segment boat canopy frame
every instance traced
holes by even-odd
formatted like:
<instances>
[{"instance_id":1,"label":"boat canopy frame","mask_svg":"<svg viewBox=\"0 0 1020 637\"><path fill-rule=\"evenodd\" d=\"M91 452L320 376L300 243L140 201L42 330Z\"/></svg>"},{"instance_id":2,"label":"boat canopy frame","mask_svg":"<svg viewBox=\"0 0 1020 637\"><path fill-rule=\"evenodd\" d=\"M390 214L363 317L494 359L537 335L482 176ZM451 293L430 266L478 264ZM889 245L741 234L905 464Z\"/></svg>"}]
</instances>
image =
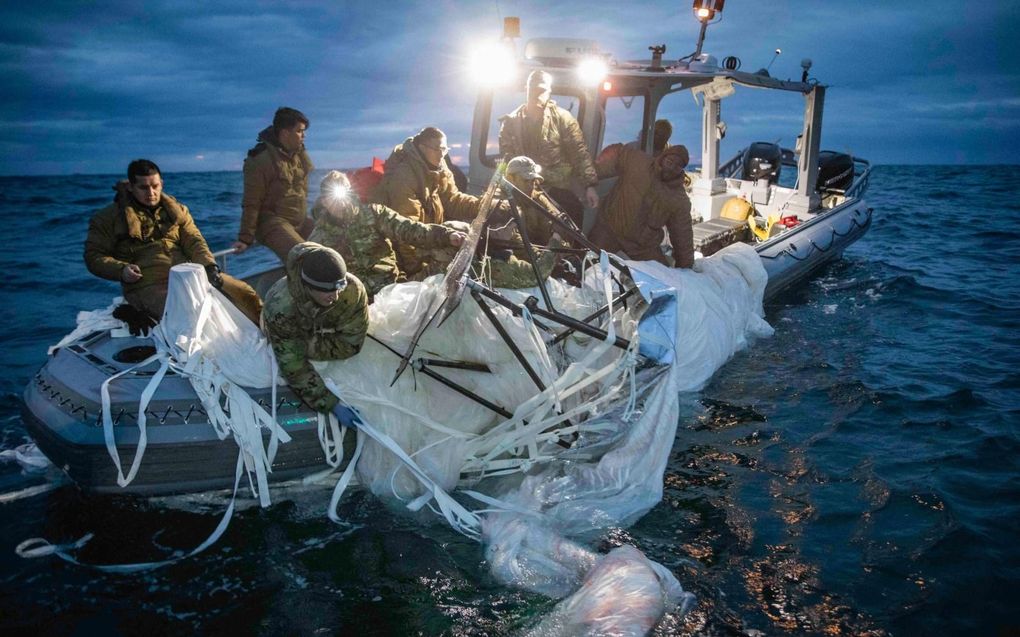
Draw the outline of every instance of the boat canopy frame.
<instances>
[{"instance_id":1,"label":"boat canopy frame","mask_svg":"<svg viewBox=\"0 0 1020 637\"><path fill-rule=\"evenodd\" d=\"M541 70L552 74L554 86L580 99L578 121L587 145L595 158L601 149L606 128L606 103L614 97L643 96L644 100L643 124L639 144L648 151L659 104L668 95L690 89L702 107L701 154L701 170L692 190L692 196L710 197L725 190L725 180L720 173L720 145L721 101L735 92L733 86L798 93L804 96L804 113L799 146L797 190L789 203L791 212L808 213L818 208L821 200L815 191L826 85L817 82L784 80L767 75L720 68L694 70L678 65L650 69L646 62L623 62L611 66L606 77L612 88L607 91L601 86L584 86L577 80L574 64L556 64L535 60L518 60L519 78L535 70ZM487 156L489 130L493 117L494 98L498 89L490 88L480 92L475 105L469 168L472 184L487 180L493 168Z\"/></svg>"}]
</instances>

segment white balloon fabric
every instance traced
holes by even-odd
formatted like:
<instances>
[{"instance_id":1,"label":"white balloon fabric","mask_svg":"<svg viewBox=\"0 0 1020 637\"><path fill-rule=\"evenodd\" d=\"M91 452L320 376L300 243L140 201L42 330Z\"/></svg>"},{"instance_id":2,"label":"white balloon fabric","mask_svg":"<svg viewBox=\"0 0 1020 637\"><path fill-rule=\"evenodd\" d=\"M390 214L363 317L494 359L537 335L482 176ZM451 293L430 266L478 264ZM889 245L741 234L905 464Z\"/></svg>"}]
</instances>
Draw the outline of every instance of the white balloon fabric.
<instances>
[{"instance_id":1,"label":"white balloon fabric","mask_svg":"<svg viewBox=\"0 0 1020 637\"><path fill-rule=\"evenodd\" d=\"M508 419L470 400L418 370L408 370L390 387L392 374L440 284L439 279L387 287L378 294L371 310L370 332L393 349L369 341L357 357L320 366L319 371L334 381L342 398L359 409L373 432L382 432L417 464L413 471L373 437L367 441L357 469L361 482L382 498L403 500L418 509L435 488L413 478L419 468L445 490L472 485L465 493L487 505L478 529L469 534L482 537L491 571L501 581L558 598L569 596L535 629L537 634L644 634L667 612L692 603L672 573L627 545L600 556L579 543L608 528L633 524L661 500L663 475L677 430L680 392L700 389L718 368L753 338L772 334L761 312L766 274L754 249L739 244L698 262L694 271L675 270L653 263L629 263L647 298L660 297L666 303L654 320L656 360L670 360L672 364L637 370L637 351L648 326L639 326L631 307L613 308L609 343L575 333L562 347L547 348L530 318L496 306L492 310L540 379L536 383L498 335L475 301L466 298L444 325L426 330L414 356L485 364L490 373L444 368L435 370L514 414ZM577 318L591 313L611 299L608 271L590 272L582 289L549 282L553 304ZM616 334L633 342L629 351L611 346ZM503 291L518 302L537 291ZM574 440L568 451L556 443ZM462 527L465 517L450 522Z\"/></svg>"},{"instance_id":2,"label":"white balloon fabric","mask_svg":"<svg viewBox=\"0 0 1020 637\"><path fill-rule=\"evenodd\" d=\"M405 502L412 511L431 505L459 530L481 540L494 577L509 584L563 599L533 634L645 634L668 612L685 610L692 600L671 572L626 544L602 556L583 544L611 528L633 524L662 499L662 478L677 431L681 392L697 391L729 358L755 338L772 334L761 309L767 276L754 249L738 244L696 262L694 270L676 270L645 262L628 264L646 300L612 303L616 290L606 261L586 273L581 289L549 279L550 298L557 309L579 319L609 305L600 326L609 336L603 340L575 332L553 347L527 311L517 315L498 304L466 297L443 325L427 328L412 355L413 364L393 383L393 373L442 289L442 277L383 288L370 309L370 338L357 356L341 361L314 362L317 370L345 402L357 408L364 422L357 441L361 454L355 467L361 483L382 498ZM201 266L173 267L166 313L153 335L164 372L170 366L189 377L221 438L231 434L240 447L239 462L255 474L262 505L268 505L267 475L277 445L288 435L245 392L242 387L269 387L276 381L275 361L267 339L227 299L210 287ZM525 366L493 325L480 303L486 302L525 362ZM133 476L144 449L144 404L138 418L143 440L127 481ZM457 392L444 378L491 403L492 409ZM506 290L504 294L518 304L538 290ZM485 508L471 513L463 503L474 499ZM263 448L262 429L273 432L268 448ZM617 336L631 342L626 350L613 345ZM445 492L460 488L459 502Z\"/></svg>"}]
</instances>

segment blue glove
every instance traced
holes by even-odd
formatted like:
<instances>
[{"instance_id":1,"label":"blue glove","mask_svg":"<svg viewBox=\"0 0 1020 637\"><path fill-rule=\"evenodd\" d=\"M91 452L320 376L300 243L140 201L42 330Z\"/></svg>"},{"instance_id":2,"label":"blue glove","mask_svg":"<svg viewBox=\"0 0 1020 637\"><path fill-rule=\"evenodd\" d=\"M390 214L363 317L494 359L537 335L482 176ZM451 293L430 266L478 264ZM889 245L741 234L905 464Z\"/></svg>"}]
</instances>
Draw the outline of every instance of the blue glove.
<instances>
[{"instance_id":1,"label":"blue glove","mask_svg":"<svg viewBox=\"0 0 1020 637\"><path fill-rule=\"evenodd\" d=\"M332 412L337 418L340 423L345 426L355 428L361 423L360 414L352 407L347 406L339 402L332 410Z\"/></svg>"}]
</instances>

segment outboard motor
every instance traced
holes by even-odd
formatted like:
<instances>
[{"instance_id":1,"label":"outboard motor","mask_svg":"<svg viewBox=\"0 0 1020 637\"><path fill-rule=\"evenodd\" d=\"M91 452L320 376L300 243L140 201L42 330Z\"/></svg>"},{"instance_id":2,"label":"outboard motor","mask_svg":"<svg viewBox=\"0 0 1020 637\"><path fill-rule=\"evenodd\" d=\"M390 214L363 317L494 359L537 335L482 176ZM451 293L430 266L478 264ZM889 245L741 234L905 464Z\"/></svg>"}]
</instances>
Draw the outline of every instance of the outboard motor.
<instances>
[{"instance_id":1,"label":"outboard motor","mask_svg":"<svg viewBox=\"0 0 1020 637\"><path fill-rule=\"evenodd\" d=\"M819 169L816 190L821 193L836 192L843 193L853 183L854 171L853 157L848 154L831 151L820 151L819 156Z\"/></svg>"},{"instance_id":2,"label":"outboard motor","mask_svg":"<svg viewBox=\"0 0 1020 637\"><path fill-rule=\"evenodd\" d=\"M766 142L754 142L746 149L743 156L743 165L742 180L756 181L760 179L767 179L769 183L777 183L780 174L782 157L782 149L778 144Z\"/></svg>"}]
</instances>

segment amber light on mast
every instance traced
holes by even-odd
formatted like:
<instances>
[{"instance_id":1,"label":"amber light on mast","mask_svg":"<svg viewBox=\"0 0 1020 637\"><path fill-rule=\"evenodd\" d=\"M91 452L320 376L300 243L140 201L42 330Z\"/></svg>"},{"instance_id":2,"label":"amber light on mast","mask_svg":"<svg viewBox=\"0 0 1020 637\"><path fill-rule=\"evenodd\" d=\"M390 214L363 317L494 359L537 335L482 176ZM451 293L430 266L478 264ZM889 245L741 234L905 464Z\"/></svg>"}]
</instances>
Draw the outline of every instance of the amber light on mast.
<instances>
[{"instance_id":1,"label":"amber light on mast","mask_svg":"<svg viewBox=\"0 0 1020 637\"><path fill-rule=\"evenodd\" d=\"M695 16L701 23L701 28L695 53L691 57L696 60L701 53L707 26L717 15L721 14L724 6L725 0L694 0L693 5L693 9Z\"/></svg>"}]
</instances>

